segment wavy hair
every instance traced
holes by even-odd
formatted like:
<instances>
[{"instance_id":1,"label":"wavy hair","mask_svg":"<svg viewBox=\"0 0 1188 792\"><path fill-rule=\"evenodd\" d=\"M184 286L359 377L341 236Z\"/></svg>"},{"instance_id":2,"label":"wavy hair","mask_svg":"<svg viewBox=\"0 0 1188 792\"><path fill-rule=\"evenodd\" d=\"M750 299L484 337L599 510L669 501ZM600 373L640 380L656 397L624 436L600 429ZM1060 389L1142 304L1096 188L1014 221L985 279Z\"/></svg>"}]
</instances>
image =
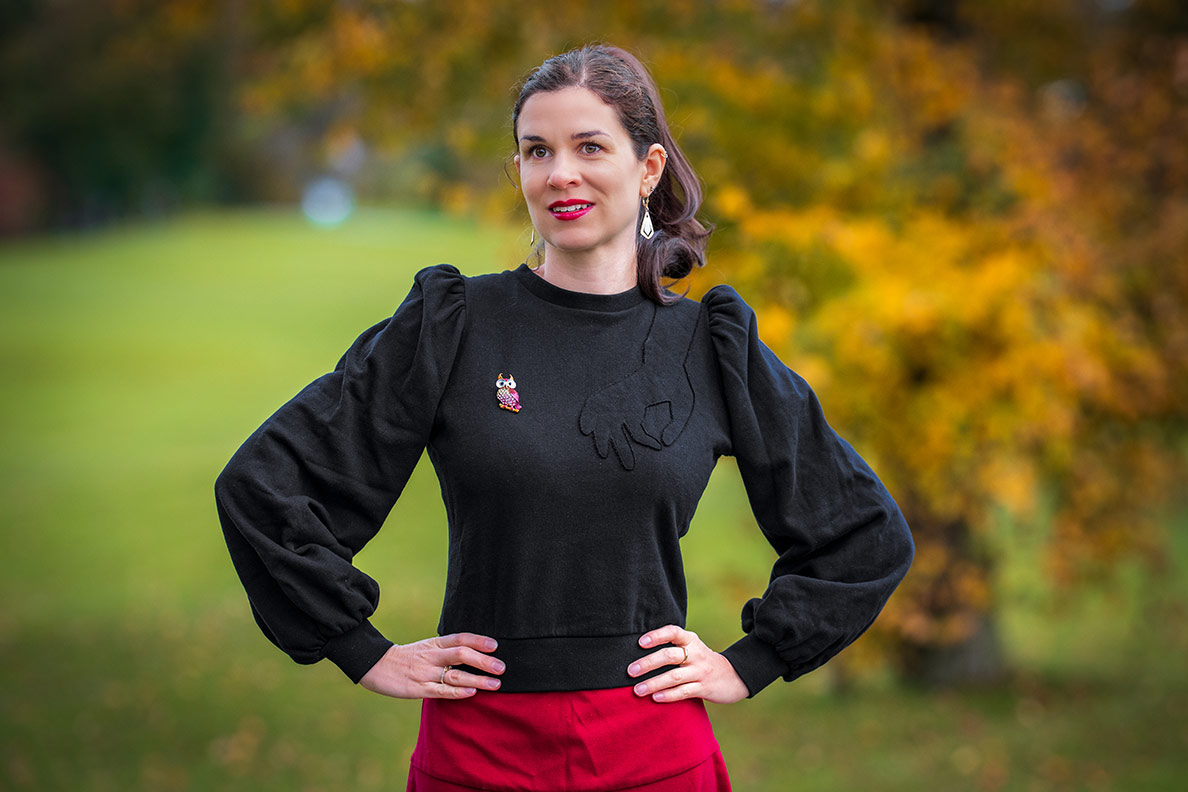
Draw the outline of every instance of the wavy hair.
<instances>
[{"instance_id":1,"label":"wavy hair","mask_svg":"<svg viewBox=\"0 0 1188 792\"><path fill-rule=\"evenodd\" d=\"M512 112L512 139L518 142L518 121L525 101L534 94L581 86L591 91L616 110L619 119L632 141L636 157L642 160L652 144L659 143L667 151L667 162L657 186L648 199L655 233L650 240L637 235L636 254L639 284L650 299L663 305L680 300L661 283L664 278L678 280L687 276L695 266L704 266L706 244L712 229L695 218L702 201L701 187L697 176L669 130L656 84L642 63L626 50L606 45L589 45L551 57L533 71L522 86ZM642 203L637 221L642 223Z\"/></svg>"}]
</instances>

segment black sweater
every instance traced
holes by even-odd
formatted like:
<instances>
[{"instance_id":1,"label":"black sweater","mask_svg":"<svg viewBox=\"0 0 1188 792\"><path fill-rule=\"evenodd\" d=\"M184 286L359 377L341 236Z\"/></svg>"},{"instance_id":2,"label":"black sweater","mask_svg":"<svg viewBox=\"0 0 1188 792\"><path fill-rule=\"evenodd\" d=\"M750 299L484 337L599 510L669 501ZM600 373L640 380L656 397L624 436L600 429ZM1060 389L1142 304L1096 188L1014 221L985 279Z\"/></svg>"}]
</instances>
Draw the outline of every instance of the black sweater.
<instances>
[{"instance_id":1,"label":"black sweater","mask_svg":"<svg viewBox=\"0 0 1188 792\"><path fill-rule=\"evenodd\" d=\"M559 290L522 265L517 271L467 278L445 265L420 271L412 290L393 316L362 333L333 371L314 381L266 421L240 448L216 482L217 507L230 552L264 634L300 663L329 657L356 683L391 645L368 621L378 602L378 584L351 564L353 557L380 528L426 446L439 478L449 521L449 561L440 633L468 631L497 638L506 692L608 688L634 684L625 668L642 654L637 637L663 624L685 624L686 591L679 545L719 456L735 456L759 527L778 554L767 590L742 608L743 637L724 651L753 695L776 678L794 679L828 660L868 628L911 563L913 544L899 509L869 467L827 424L811 388L759 341L753 312L730 287L716 286L701 300L658 306L636 289L611 296ZM497 394L498 378L514 379L520 410L515 412L511 390Z\"/></svg>"}]
</instances>

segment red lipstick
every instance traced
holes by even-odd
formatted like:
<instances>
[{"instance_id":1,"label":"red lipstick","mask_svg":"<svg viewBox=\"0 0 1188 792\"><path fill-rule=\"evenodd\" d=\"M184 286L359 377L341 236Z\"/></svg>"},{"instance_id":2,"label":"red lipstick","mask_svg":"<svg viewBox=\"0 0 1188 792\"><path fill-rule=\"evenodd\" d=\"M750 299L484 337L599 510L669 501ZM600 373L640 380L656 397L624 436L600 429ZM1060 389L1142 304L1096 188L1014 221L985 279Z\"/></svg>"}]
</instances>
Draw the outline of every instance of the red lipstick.
<instances>
[{"instance_id":1,"label":"red lipstick","mask_svg":"<svg viewBox=\"0 0 1188 792\"><path fill-rule=\"evenodd\" d=\"M592 202L580 199L569 199L562 201L556 201L549 205L549 210L552 216L557 219L563 221L575 220L589 212L594 205Z\"/></svg>"}]
</instances>

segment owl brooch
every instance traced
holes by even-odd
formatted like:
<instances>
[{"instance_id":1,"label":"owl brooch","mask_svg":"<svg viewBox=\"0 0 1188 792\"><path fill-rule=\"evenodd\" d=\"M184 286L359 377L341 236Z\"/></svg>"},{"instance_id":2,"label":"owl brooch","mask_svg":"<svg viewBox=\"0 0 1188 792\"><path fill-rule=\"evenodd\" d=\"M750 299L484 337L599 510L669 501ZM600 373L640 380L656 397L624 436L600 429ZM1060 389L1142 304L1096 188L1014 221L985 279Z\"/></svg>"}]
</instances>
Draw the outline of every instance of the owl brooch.
<instances>
[{"instance_id":1,"label":"owl brooch","mask_svg":"<svg viewBox=\"0 0 1188 792\"><path fill-rule=\"evenodd\" d=\"M497 391L496 395L500 408L509 410L517 414L521 409L520 401L516 388L516 383L513 377L504 377L501 372L496 382Z\"/></svg>"}]
</instances>

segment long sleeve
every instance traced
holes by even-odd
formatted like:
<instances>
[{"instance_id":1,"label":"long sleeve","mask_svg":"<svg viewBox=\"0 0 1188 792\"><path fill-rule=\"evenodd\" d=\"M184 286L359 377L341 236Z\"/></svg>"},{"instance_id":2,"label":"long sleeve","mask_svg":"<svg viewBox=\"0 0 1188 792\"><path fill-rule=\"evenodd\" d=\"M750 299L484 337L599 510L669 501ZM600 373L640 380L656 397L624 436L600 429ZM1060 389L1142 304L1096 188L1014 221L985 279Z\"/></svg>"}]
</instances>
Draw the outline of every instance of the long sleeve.
<instances>
[{"instance_id":1,"label":"long sleeve","mask_svg":"<svg viewBox=\"0 0 1188 792\"><path fill-rule=\"evenodd\" d=\"M781 675L789 681L822 665L867 630L907 571L915 552L910 533L898 506L867 464L828 426L817 399L805 381L788 368L758 339L755 314L730 287L718 286L705 295L712 339L718 358L730 426L732 448L758 525L778 555L766 593L743 606L742 625L746 635L724 652L753 695Z\"/></svg>"},{"instance_id":2,"label":"long sleeve","mask_svg":"<svg viewBox=\"0 0 1188 792\"><path fill-rule=\"evenodd\" d=\"M247 592L255 619L267 637L299 663L313 663L327 656L356 683L392 645L368 621L378 603L378 584L352 564L353 558L380 528L425 448L440 399L451 371L464 328L465 281L455 268L443 265L418 272L413 288L393 316L368 329L351 345L334 370L311 383L281 408L247 439L219 476L215 488L218 514L233 562Z\"/></svg>"}]
</instances>

